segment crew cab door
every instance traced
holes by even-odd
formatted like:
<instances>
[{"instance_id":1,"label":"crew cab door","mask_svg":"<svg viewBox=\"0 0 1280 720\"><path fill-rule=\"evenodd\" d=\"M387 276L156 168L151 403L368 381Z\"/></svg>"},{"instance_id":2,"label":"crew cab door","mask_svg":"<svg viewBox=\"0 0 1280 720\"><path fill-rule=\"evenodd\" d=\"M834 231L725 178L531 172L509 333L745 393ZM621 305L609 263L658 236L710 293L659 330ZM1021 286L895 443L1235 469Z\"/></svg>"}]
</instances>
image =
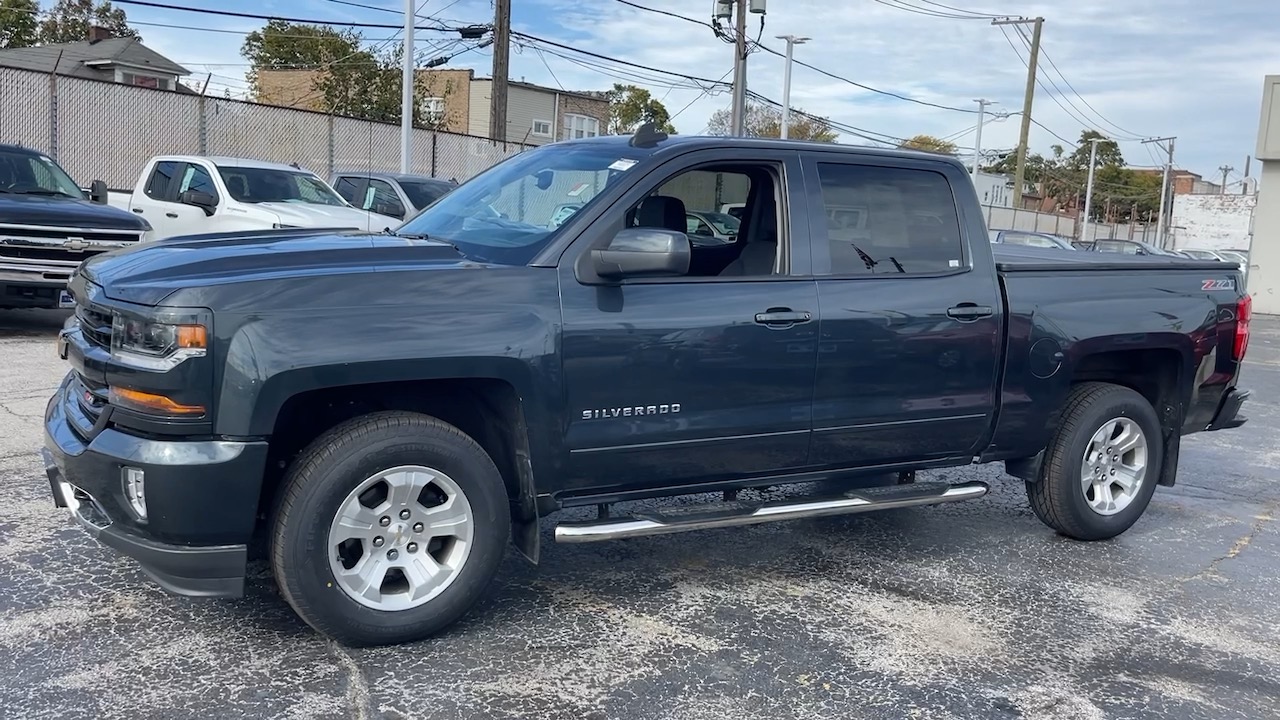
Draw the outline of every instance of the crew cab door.
<instances>
[{"instance_id":1,"label":"crew cab door","mask_svg":"<svg viewBox=\"0 0 1280 720\"><path fill-rule=\"evenodd\" d=\"M985 439L995 413L1002 319L1001 302L993 262L981 223L956 197L973 193L964 174L950 163L815 152L804 157L813 230L813 259L819 297L820 320L811 462L822 467L859 467L971 456Z\"/></svg>"},{"instance_id":2,"label":"crew cab door","mask_svg":"<svg viewBox=\"0 0 1280 720\"><path fill-rule=\"evenodd\" d=\"M563 316L562 353L565 394L565 485L569 491L639 490L648 487L780 473L800 468L807 462L818 317L818 295L809 268L807 217L790 209L803 201L803 181L795 154L725 149L700 151L673 159L651 173L582 233L561 259L559 269ZM684 233L687 228L685 210L713 210L728 201L747 203L738 247L694 247L689 276L605 281L595 275L589 250L602 246L625 227L659 227Z\"/></svg>"}]
</instances>

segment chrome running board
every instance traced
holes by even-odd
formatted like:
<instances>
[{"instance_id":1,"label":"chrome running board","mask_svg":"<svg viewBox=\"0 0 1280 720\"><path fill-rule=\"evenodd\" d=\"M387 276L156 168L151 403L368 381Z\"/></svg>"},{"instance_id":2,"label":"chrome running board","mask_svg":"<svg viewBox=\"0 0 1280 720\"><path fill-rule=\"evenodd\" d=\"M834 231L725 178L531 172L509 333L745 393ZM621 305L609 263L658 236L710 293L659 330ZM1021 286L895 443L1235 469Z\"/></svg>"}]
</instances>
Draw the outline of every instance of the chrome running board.
<instances>
[{"instance_id":1,"label":"chrome running board","mask_svg":"<svg viewBox=\"0 0 1280 720\"><path fill-rule=\"evenodd\" d=\"M985 483L971 482L958 485L939 483L924 483L852 490L841 496L821 498L802 498L767 502L729 501L699 506L667 508L637 513L630 516L587 521L561 523L556 526L554 536L558 543L581 543L757 524L795 519L823 517L947 503L980 498L990 490Z\"/></svg>"}]
</instances>

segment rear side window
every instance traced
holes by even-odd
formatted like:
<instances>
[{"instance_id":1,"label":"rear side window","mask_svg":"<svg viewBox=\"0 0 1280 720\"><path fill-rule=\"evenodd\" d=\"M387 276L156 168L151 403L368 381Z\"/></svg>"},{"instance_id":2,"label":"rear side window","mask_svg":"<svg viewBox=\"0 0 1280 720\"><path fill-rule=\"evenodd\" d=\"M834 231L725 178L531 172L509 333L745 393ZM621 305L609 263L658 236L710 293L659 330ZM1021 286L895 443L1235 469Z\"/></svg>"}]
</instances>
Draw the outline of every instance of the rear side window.
<instances>
[{"instance_id":1,"label":"rear side window","mask_svg":"<svg viewBox=\"0 0 1280 720\"><path fill-rule=\"evenodd\" d=\"M942 174L926 170L820 163L818 168L825 211L827 242L830 248L831 274L839 275L907 273L922 274L954 271L962 267L964 258L958 216L949 184Z\"/></svg>"},{"instance_id":2,"label":"rear side window","mask_svg":"<svg viewBox=\"0 0 1280 720\"><path fill-rule=\"evenodd\" d=\"M342 198L356 206L360 204L362 194L360 187L364 182L357 178L343 176L338 179L334 186L334 188Z\"/></svg>"},{"instance_id":3,"label":"rear side window","mask_svg":"<svg viewBox=\"0 0 1280 720\"><path fill-rule=\"evenodd\" d=\"M172 185L172 180L176 173L179 163L171 161L166 161L157 163L144 190L145 194L152 199L161 200L172 200L169 191Z\"/></svg>"}]
</instances>

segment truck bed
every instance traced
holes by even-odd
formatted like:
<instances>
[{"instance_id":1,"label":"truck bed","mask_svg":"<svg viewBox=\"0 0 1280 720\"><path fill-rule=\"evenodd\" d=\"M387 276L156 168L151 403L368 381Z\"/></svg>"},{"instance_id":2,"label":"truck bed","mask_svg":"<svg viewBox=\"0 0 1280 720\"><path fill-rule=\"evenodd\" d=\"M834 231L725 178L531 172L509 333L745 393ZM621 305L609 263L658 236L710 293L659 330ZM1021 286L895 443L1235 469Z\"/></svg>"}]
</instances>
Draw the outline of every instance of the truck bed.
<instances>
[{"instance_id":1,"label":"truck bed","mask_svg":"<svg viewBox=\"0 0 1280 720\"><path fill-rule=\"evenodd\" d=\"M1083 251L1074 251L1003 244L991 244L997 268L1001 273L1087 270L1085 271L1124 271L1215 270L1220 273L1238 271L1238 264L1218 261L1147 255L1143 256Z\"/></svg>"}]
</instances>

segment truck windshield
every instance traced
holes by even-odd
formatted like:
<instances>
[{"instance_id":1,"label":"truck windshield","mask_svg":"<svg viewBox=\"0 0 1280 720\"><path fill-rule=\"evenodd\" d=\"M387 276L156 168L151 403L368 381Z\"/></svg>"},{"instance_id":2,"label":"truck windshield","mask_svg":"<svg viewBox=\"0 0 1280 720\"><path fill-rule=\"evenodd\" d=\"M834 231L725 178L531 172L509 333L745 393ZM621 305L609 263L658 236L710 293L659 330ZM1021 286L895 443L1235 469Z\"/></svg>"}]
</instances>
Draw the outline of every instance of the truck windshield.
<instances>
[{"instance_id":1,"label":"truck windshield","mask_svg":"<svg viewBox=\"0 0 1280 720\"><path fill-rule=\"evenodd\" d=\"M248 203L279 202L344 206L348 205L332 189L317 177L309 173L267 168L228 166L218 166L218 170L231 196L238 201Z\"/></svg>"},{"instance_id":2,"label":"truck windshield","mask_svg":"<svg viewBox=\"0 0 1280 720\"><path fill-rule=\"evenodd\" d=\"M508 265L523 265L535 257L567 219L584 208L617 177L634 166L652 151L622 144L589 142L581 144L549 145L519 154L489 169L457 188L398 229L399 235L423 235L453 243L469 259Z\"/></svg>"},{"instance_id":3,"label":"truck windshield","mask_svg":"<svg viewBox=\"0 0 1280 720\"><path fill-rule=\"evenodd\" d=\"M55 196L62 196L80 199L84 197L83 193L68 174L51 159L38 153L0 148L0 193Z\"/></svg>"}]
</instances>

